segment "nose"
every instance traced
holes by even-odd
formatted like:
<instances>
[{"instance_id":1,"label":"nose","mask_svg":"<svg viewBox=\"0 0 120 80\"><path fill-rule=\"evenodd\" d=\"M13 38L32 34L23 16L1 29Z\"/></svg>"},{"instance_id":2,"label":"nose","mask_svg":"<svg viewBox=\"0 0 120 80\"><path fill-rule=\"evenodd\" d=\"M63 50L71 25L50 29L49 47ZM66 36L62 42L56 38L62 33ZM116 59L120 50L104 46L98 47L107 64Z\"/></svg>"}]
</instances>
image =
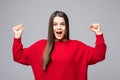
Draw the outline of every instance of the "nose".
<instances>
[{"instance_id":1,"label":"nose","mask_svg":"<svg viewBox=\"0 0 120 80\"><path fill-rule=\"evenodd\" d=\"M59 25L58 24L57 29L61 29L61 25Z\"/></svg>"}]
</instances>

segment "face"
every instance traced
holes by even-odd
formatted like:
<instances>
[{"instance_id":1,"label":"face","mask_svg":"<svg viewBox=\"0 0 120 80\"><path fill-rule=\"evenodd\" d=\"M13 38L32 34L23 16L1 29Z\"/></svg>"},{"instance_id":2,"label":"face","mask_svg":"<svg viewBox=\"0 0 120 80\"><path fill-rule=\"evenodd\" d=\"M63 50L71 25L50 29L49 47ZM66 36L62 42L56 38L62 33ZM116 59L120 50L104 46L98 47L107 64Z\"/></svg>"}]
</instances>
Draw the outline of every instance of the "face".
<instances>
[{"instance_id":1,"label":"face","mask_svg":"<svg viewBox=\"0 0 120 80\"><path fill-rule=\"evenodd\" d=\"M65 21L63 17L56 16L55 18L54 16L53 25L53 29L55 37L55 40L64 40L64 38L66 30L66 26Z\"/></svg>"}]
</instances>

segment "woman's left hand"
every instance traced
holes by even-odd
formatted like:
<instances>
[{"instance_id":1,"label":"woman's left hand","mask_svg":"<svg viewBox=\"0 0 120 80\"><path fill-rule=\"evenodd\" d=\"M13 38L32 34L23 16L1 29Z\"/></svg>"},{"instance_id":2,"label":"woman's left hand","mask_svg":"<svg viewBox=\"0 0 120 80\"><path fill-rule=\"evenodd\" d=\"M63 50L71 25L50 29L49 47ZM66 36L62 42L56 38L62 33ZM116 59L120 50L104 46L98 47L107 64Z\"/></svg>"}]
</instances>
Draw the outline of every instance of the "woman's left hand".
<instances>
[{"instance_id":1,"label":"woman's left hand","mask_svg":"<svg viewBox=\"0 0 120 80\"><path fill-rule=\"evenodd\" d=\"M92 31L97 35L101 35L102 33L101 28L99 24L100 23L94 23L90 25L90 30Z\"/></svg>"}]
</instances>

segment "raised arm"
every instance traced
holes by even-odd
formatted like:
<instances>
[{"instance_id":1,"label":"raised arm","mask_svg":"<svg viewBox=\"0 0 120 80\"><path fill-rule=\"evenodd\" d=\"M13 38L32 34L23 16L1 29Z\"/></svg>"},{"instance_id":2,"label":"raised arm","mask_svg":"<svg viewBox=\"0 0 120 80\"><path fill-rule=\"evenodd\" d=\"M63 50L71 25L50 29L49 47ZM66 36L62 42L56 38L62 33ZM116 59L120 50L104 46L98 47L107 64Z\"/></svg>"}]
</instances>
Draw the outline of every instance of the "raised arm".
<instances>
[{"instance_id":1,"label":"raised arm","mask_svg":"<svg viewBox=\"0 0 120 80\"><path fill-rule=\"evenodd\" d=\"M24 28L23 24L19 24L21 25L18 25L14 27L13 28L14 36L13 47L12 45L13 57L14 61L15 61L22 64L29 65L30 65L30 62L28 53L30 53L30 49L25 48L27 49L23 49L23 46L21 40L22 33L24 29Z\"/></svg>"},{"instance_id":2,"label":"raised arm","mask_svg":"<svg viewBox=\"0 0 120 80\"><path fill-rule=\"evenodd\" d=\"M103 33L99 24L97 23L92 24L90 26L90 30L94 32L96 36L96 42L95 47L89 47L87 51L88 51L89 55L89 64L94 64L105 59L106 49L107 48L104 40Z\"/></svg>"}]
</instances>

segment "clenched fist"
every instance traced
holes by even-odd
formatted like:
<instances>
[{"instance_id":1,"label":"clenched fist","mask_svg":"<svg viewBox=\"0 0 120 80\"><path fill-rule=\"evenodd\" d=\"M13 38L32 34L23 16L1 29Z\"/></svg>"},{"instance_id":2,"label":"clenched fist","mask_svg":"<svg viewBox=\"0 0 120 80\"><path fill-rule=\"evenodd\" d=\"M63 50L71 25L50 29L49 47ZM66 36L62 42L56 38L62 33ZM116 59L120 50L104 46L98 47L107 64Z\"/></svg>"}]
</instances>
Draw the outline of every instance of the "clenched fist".
<instances>
[{"instance_id":1,"label":"clenched fist","mask_svg":"<svg viewBox=\"0 0 120 80\"><path fill-rule=\"evenodd\" d=\"M102 33L99 23L98 25L98 23L94 23L90 25L90 30L92 31L97 35L103 34Z\"/></svg>"},{"instance_id":2,"label":"clenched fist","mask_svg":"<svg viewBox=\"0 0 120 80\"><path fill-rule=\"evenodd\" d=\"M13 31L15 35L15 38L20 38L24 29L24 28L23 24L20 24L18 25L14 27L13 26Z\"/></svg>"}]
</instances>

